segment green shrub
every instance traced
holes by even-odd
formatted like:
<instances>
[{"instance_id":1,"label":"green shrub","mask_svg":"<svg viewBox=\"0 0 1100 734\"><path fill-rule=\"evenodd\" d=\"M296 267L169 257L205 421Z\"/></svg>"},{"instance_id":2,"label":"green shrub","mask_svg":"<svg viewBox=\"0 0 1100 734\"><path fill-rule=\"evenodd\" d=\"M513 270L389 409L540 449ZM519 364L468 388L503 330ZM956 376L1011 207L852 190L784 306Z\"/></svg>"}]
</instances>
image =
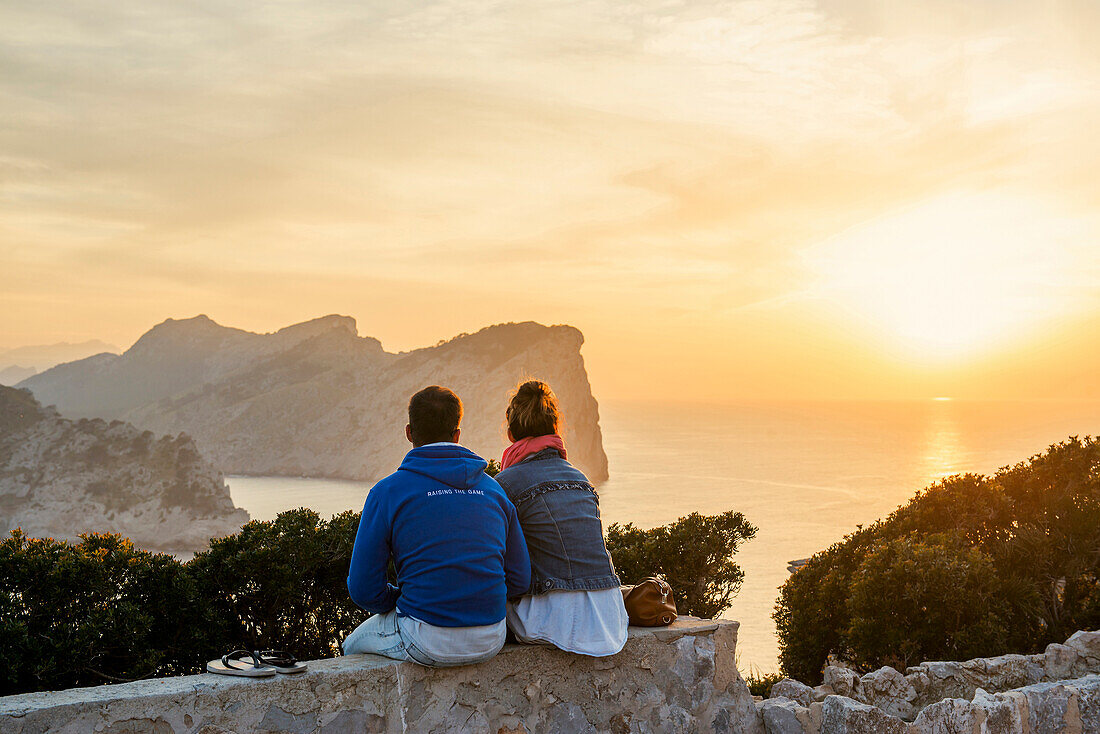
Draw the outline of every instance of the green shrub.
<instances>
[{"instance_id":1,"label":"green shrub","mask_svg":"<svg viewBox=\"0 0 1100 734\"><path fill-rule=\"evenodd\" d=\"M875 668L885 663L901 671L924 660L967 660L991 650L1005 650L1010 643L1011 606L1005 596L991 558L979 549L937 534L926 538L911 537L894 540L877 546L865 557L853 577L848 602L851 662L866 668Z\"/></svg>"},{"instance_id":2,"label":"green shrub","mask_svg":"<svg viewBox=\"0 0 1100 734\"><path fill-rule=\"evenodd\" d=\"M202 596L223 624L219 648L285 649L304 659L340 655L340 641L368 616L352 602L347 591L346 580L360 513L348 511L323 521L313 510L301 508L280 513L274 522L248 522L239 533L211 541L210 549L198 555L187 566Z\"/></svg>"},{"instance_id":3,"label":"green shrub","mask_svg":"<svg viewBox=\"0 0 1100 734\"><path fill-rule=\"evenodd\" d=\"M856 662L866 669L904 661L996 655L1011 651L1037 652L1050 642L1063 640L1075 630L1100 627L1100 441L1073 437L1022 463L1002 469L990 477L969 474L950 477L927 488L887 518L853 534L814 557L783 584L774 614L780 645L780 668L789 676L815 683L830 653Z\"/></svg>"},{"instance_id":4,"label":"green shrub","mask_svg":"<svg viewBox=\"0 0 1100 734\"><path fill-rule=\"evenodd\" d=\"M811 561L793 574L781 587L774 615L780 646L779 665L785 675L800 681L819 683L824 662L830 653L849 659L852 655L846 634L850 624L847 601L852 578L875 535L875 528L860 530L814 556Z\"/></svg>"},{"instance_id":5,"label":"green shrub","mask_svg":"<svg viewBox=\"0 0 1100 734\"><path fill-rule=\"evenodd\" d=\"M992 547L999 566L1014 576L1024 610L1042 620L1041 633L1033 646L1036 650L1050 642L1061 642L1075 631L1100 627L1100 512L1100 439L1087 438L1083 441L1075 438L1051 447L1046 453L1000 471L995 478L1015 512L1013 519L1017 521L1006 530L1009 540Z\"/></svg>"},{"instance_id":6,"label":"green shrub","mask_svg":"<svg viewBox=\"0 0 1100 734\"><path fill-rule=\"evenodd\" d=\"M769 697L772 686L776 683L783 679L783 675L776 673L762 673L756 669L751 669L749 674L745 679L750 692L754 696L759 696L763 698Z\"/></svg>"},{"instance_id":7,"label":"green shrub","mask_svg":"<svg viewBox=\"0 0 1100 734\"><path fill-rule=\"evenodd\" d=\"M606 543L623 583L633 584L649 576L662 576L673 588L679 613L711 619L730 607L731 600L740 588L745 574L732 559L742 542L754 538L758 530L739 513L730 511L714 517L693 513L671 524L649 530L642 530L629 523L625 525L614 523L607 528Z\"/></svg>"},{"instance_id":8,"label":"green shrub","mask_svg":"<svg viewBox=\"0 0 1100 734\"><path fill-rule=\"evenodd\" d=\"M29 539L18 529L0 547L0 694L63 688L203 671L205 662L233 649L288 649L303 659L335 656L344 637L367 616L350 601L345 582L360 514L348 511L323 522L314 511L300 509L283 512L272 522L250 522L237 534L211 541L211 547L184 565L171 556L138 550L128 540L112 534L85 535L78 545L47 539Z\"/></svg>"},{"instance_id":9,"label":"green shrub","mask_svg":"<svg viewBox=\"0 0 1100 734\"><path fill-rule=\"evenodd\" d=\"M0 544L0 694L98 684L145 677L189 673L199 669L195 651L211 646L212 620L183 566L171 556L138 550L127 540L115 535L86 534L78 545L46 539L29 539L18 529Z\"/></svg>"}]
</instances>

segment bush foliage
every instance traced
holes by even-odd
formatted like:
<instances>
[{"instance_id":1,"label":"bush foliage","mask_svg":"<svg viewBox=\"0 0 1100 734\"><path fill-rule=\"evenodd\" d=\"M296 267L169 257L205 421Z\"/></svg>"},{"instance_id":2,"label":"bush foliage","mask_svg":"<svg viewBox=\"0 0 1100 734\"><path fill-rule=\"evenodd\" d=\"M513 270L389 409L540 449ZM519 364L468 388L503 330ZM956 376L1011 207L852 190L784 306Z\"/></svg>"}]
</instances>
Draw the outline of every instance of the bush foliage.
<instances>
[{"instance_id":1,"label":"bush foliage","mask_svg":"<svg viewBox=\"0 0 1100 734\"><path fill-rule=\"evenodd\" d=\"M170 556L137 550L129 541L117 535L87 534L78 545L46 539L29 539L18 530L0 544L0 694L114 682L136 678L187 673L197 669L196 652L203 649L216 618L212 617L183 565Z\"/></svg>"},{"instance_id":2,"label":"bush foliage","mask_svg":"<svg viewBox=\"0 0 1100 734\"><path fill-rule=\"evenodd\" d=\"M312 510L301 508L281 513L274 521L250 521L237 534L212 540L208 549L183 564L171 556L139 550L119 535L88 534L77 544L26 538L19 530L0 544L0 695L201 672L206 662L234 649L287 649L303 659L337 656L342 640L367 616L349 600L346 577L360 515L349 511L324 521ZM737 513L710 517L691 515L669 526L645 532L630 526L611 526L608 540L627 580L663 573L675 588L681 612L709 616L727 607L744 574L729 558L756 530Z\"/></svg>"},{"instance_id":3,"label":"bush foliage","mask_svg":"<svg viewBox=\"0 0 1100 734\"><path fill-rule=\"evenodd\" d=\"M947 660L965 660L982 655L990 645L1006 640L1009 632L1010 610L1001 591L991 558L978 548L967 546L942 535L922 539L912 536L889 541L877 546L864 558L852 580L848 608L850 619L848 632L854 656L852 662L867 668L879 667L883 662L901 671L926 659Z\"/></svg>"},{"instance_id":4,"label":"bush foliage","mask_svg":"<svg viewBox=\"0 0 1100 734\"><path fill-rule=\"evenodd\" d=\"M249 521L238 534L212 540L208 549L186 564L187 572L223 627L218 631L222 649L282 649L292 651L298 658L313 659L341 654L339 644L366 616L350 599L346 583L360 513L348 511L323 521L313 510L301 508L280 513L273 522Z\"/></svg>"},{"instance_id":5,"label":"bush foliage","mask_svg":"<svg viewBox=\"0 0 1100 734\"><path fill-rule=\"evenodd\" d=\"M783 679L783 675L776 673L764 673L755 669L751 669L745 680L750 692L754 696L759 696L763 698L768 698L773 685Z\"/></svg>"},{"instance_id":6,"label":"bush foliage","mask_svg":"<svg viewBox=\"0 0 1100 734\"><path fill-rule=\"evenodd\" d=\"M885 664L901 667L928 659L956 659L1040 650L1048 643L1062 640L1076 630L1100 627L1100 440L1073 438L1050 447L1048 451L988 477L971 474L950 477L924 490L884 520L857 531L819 554L787 580L780 592L774 616L779 636L781 669L791 677L816 683L830 653L870 670Z\"/></svg>"},{"instance_id":7,"label":"bush foliage","mask_svg":"<svg viewBox=\"0 0 1100 734\"><path fill-rule=\"evenodd\" d=\"M741 513L730 511L720 515L707 517L694 512L672 524L644 531L631 524L612 523L606 531L606 544L623 584L634 584L649 576L662 576L673 588L679 613L706 618L714 617L729 608L731 600L742 584L744 573L732 559L742 543L756 536L757 529L747 521Z\"/></svg>"}]
</instances>

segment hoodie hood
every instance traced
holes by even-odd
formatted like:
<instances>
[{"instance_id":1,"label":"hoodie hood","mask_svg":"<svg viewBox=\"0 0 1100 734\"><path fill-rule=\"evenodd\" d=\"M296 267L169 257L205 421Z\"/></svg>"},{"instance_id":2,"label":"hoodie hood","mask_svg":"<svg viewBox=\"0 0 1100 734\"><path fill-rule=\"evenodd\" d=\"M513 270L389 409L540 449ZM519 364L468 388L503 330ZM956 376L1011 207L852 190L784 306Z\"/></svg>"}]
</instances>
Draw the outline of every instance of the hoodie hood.
<instances>
[{"instance_id":1,"label":"hoodie hood","mask_svg":"<svg viewBox=\"0 0 1100 734\"><path fill-rule=\"evenodd\" d=\"M479 456L468 449L456 444L422 446L413 449L407 453L399 469L425 476L456 489L467 489L477 483L487 467L487 462Z\"/></svg>"}]
</instances>

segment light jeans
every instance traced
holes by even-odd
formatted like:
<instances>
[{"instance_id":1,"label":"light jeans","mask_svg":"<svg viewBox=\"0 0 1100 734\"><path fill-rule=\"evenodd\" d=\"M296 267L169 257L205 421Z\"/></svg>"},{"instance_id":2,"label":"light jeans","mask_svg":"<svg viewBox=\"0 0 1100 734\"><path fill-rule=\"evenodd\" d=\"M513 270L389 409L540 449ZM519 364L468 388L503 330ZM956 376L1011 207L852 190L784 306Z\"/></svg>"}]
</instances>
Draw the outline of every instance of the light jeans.
<instances>
[{"instance_id":1,"label":"light jeans","mask_svg":"<svg viewBox=\"0 0 1100 734\"><path fill-rule=\"evenodd\" d=\"M488 626L450 628L431 625L409 616L399 616L396 609L383 614L373 615L351 632L343 643L343 654L375 654L397 660L410 661L429 667L448 667L475 664L489 659L497 654L504 644L507 628L504 620Z\"/></svg>"}]
</instances>

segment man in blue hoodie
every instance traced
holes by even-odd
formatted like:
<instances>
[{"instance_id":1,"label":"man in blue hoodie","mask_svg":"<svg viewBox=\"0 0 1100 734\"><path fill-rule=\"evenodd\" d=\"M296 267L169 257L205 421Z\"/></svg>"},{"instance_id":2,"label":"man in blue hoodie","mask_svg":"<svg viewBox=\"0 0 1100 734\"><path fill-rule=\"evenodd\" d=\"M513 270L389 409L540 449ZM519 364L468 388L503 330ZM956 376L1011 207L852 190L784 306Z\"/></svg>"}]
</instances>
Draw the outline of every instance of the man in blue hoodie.
<instances>
[{"instance_id":1,"label":"man in blue hoodie","mask_svg":"<svg viewBox=\"0 0 1100 734\"><path fill-rule=\"evenodd\" d=\"M396 472L376 483L367 496L355 542L347 582L352 601L374 615L354 630L343 643L344 654L371 653L436 667L463 665L490 659L503 647L506 633L506 600L529 592L530 560L514 506L496 481L484 473L487 462L459 444L462 404L450 389L431 385L411 397L406 436L413 446ZM387 582L387 567L392 558L397 572L397 587Z\"/></svg>"}]
</instances>

